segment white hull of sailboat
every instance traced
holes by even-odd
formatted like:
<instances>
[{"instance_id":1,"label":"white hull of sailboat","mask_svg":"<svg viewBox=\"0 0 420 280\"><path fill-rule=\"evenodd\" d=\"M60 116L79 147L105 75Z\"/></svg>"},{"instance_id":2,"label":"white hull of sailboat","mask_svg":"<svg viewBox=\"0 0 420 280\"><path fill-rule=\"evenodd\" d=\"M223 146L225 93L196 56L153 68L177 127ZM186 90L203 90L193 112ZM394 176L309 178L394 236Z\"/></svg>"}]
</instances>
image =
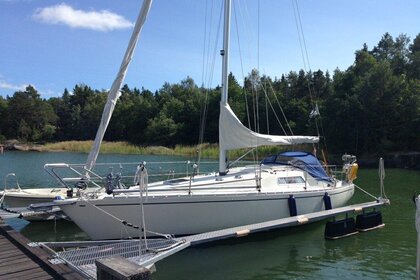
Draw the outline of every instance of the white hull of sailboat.
<instances>
[{"instance_id":1,"label":"white hull of sailboat","mask_svg":"<svg viewBox=\"0 0 420 280\"><path fill-rule=\"evenodd\" d=\"M290 193L276 193L268 194L255 192L254 194L238 195L188 196L148 197L144 204L144 214L147 230L166 234L185 235L207 232L225 228L262 222L283 218L290 216L288 201ZM104 199L84 201L78 200L72 205L61 204L62 210L84 231L94 240L139 237L139 230L123 225L121 220L136 225L141 225L141 212L139 202L139 197L108 197ZM323 197L326 190L313 191L294 193L298 215L325 210ZM328 191L333 208L344 206L354 193L354 185L350 184L337 188L332 188Z\"/></svg>"}]
</instances>

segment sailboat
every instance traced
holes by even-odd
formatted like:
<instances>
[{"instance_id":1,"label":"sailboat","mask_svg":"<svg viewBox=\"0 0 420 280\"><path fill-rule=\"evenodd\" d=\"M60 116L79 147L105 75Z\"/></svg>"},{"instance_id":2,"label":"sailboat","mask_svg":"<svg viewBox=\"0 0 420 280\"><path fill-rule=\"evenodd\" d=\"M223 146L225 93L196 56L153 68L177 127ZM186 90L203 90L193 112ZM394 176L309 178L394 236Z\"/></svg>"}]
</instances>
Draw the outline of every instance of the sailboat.
<instances>
[{"instance_id":1,"label":"sailboat","mask_svg":"<svg viewBox=\"0 0 420 280\"><path fill-rule=\"evenodd\" d=\"M73 221L94 240L127 238L168 234L180 236L207 232L237 226L257 223L344 206L353 195L356 166L354 157L345 156L345 178L340 180L328 175L316 157L312 153L295 151L282 153L268 157L256 165L230 168L226 162L227 151L235 149L244 148L254 148L265 145L292 145L306 143L313 144L319 142L319 136L276 136L257 133L245 127L237 117L228 104L228 85L231 0L224 0L224 22L222 78L219 124L219 170L205 175L196 175L148 183L147 165L143 164L138 166L135 185L127 189L108 189L106 193L99 193L94 196L73 198L54 201ZM126 70L151 4L151 0L144 0L137 22L119 73L112 87L95 140L95 144L87 160L86 169L90 170L95 164L99 147L119 94L119 88Z\"/></svg>"}]
</instances>

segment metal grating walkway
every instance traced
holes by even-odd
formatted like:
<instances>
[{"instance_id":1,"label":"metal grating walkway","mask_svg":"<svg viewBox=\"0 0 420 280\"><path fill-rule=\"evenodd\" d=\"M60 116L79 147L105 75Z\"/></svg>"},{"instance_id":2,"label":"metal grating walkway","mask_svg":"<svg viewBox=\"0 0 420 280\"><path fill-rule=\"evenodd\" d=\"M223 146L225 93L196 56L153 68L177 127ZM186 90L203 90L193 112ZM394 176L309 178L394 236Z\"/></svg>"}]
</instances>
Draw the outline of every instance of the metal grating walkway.
<instances>
[{"instance_id":1,"label":"metal grating walkway","mask_svg":"<svg viewBox=\"0 0 420 280\"><path fill-rule=\"evenodd\" d=\"M152 264L189 246L191 243L178 239L149 239L147 242L147 249L144 240L134 240L97 246L93 246L81 249L73 249L57 253L55 257L67 263L67 264L80 271L90 278L96 278L96 269L95 260L98 259L114 256L121 256L133 262L143 266L153 265Z\"/></svg>"}]
</instances>

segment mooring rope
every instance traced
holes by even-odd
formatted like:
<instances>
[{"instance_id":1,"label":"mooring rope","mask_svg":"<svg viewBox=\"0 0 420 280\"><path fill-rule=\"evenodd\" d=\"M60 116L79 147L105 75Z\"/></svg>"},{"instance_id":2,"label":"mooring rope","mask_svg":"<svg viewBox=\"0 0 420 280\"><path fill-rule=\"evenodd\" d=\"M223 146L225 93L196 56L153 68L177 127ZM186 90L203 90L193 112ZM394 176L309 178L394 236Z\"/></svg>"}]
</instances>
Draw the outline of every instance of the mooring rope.
<instances>
[{"instance_id":1,"label":"mooring rope","mask_svg":"<svg viewBox=\"0 0 420 280\"><path fill-rule=\"evenodd\" d=\"M360 187L353 183L356 188L357 188L369 196L375 199L375 200L379 199L373 195Z\"/></svg>"},{"instance_id":2,"label":"mooring rope","mask_svg":"<svg viewBox=\"0 0 420 280\"><path fill-rule=\"evenodd\" d=\"M147 194L148 176L147 169L145 168L143 164L138 166L135 176L135 184L139 185L140 198L141 218L142 226L137 225L126 221L117 217L103 209L97 206L91 202L87 199L83 197L81 199L96 209L107 215L113 219L121 223L124 227L124 229L129 239L132 238L127 229L129 227L140 230L139 237L140 239L143 232L143 237L145 241L146 250L148 250L147 240L146 233L150 233L167 239L171 239L174 237L170 234L165 234L148 230L146 229L145 225L145 221L143 199L143 190L146 189L146 198Z\"/></svg>"}]
</instances>

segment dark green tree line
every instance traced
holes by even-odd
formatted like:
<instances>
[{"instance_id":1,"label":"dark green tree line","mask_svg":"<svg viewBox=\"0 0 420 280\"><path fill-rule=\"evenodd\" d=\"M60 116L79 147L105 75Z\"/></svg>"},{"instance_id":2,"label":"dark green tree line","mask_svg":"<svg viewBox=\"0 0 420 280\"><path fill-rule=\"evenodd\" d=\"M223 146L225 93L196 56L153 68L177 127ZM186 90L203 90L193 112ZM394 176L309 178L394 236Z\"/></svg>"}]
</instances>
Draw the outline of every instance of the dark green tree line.
<instances>
[{"instance_id":1,"label":"dark green tree line","mask_svg":"<svg viewBox=\"0 0 420 280\"><path fill-rule=\"evenodd\" d=\"M297 135L317 135L317 129L326 139L330 152L367 153L380 153L407 150L420 150L420 34L411 42L407 36L401 35L394 38L387 32L372 50L366 44L356 51L354 63L345 70L336 69L333 73L318 71L308 73L303 70L282 75L278 78L262 76L255 69L246 77L243 86L239 84L233 74L229 74L229 104L243 124L262 133L276 134L293 133ZM109 141L126 141L140 145L166 145L185 144L192 145L198 142L200 125L206 115L204 141L214 143L218 141L218 124L220 88L207 89L197 86L192 78L188 77L179 83L173 84L165 83L155 94L146 89L131 88L126 84L121 90L121 97L116 107L105 137ZM42 99L37 91L30 86L5 98L0 96L0 140L15 138L32 142L94 139L107 95L105 90L95 90L86 85L76 85L71 92L65 89L61 97ZM309 115L316 103L319 109L321 122L316 123ZM278 103L288 119L288 123L284 122ZM206 100L207 109L203 115L203 105ZM278 123L277 118L281 119L282 126Z\"/></svg>"}]
</instances>

